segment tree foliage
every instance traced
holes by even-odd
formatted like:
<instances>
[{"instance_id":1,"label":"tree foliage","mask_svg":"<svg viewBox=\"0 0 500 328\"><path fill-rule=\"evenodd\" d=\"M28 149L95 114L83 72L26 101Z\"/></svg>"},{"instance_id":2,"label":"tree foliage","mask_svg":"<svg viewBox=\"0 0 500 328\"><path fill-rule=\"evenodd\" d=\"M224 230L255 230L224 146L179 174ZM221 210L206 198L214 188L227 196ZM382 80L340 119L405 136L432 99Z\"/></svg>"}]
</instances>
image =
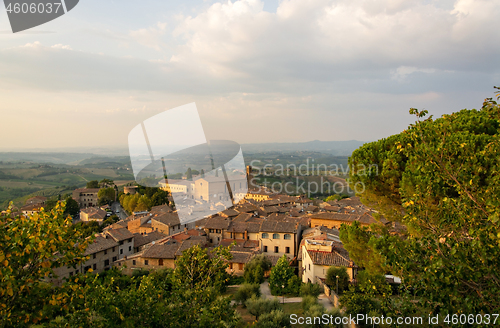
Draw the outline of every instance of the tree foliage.
<instances>
[{"instance_id":1,"label":"tree foliage","mask_svg":"<svg viewBox=\"0 0 500 328\"><path fill-rule=\"evenodd\" d=\"M76 265L85 259L82 254L90 240L85 240L82 233L73 229L71 219L64 215L64 203L57 203L52 211L42 211L29 216L22 215L17 217L12 217L9 210L6 214L0 215L0 327L11 326L16 326L22 323L36 323L48 314L50 307L60 304L65 295L53 290L46 281L54 274L54 269L59 267Z\"/></svg>"},{"instance_id":2,"label":"tree foliage","mask_svg":"<svg viewBox=\"0 0 500 328\"><path fill-rule=\"evenodd\" d=\"M263 298L259 298L254 296L248 300L245 304L249 313L255 316L257 321L261 315L272 312L274 310L280 310L280 304L277 298L269 299Z\"/></svg>"},{"instance_id":3,"label":"tree foliage","mask_svg":"<svg viewBox=\"0 0 500 328\"><path fill-rule=\"evenodd\" d=\"M392 232L380 231L368 236L362 231L348 231L345 227L341 238L347 242L359 234L381 258L381 267L401 277L405 287L418 297L420 307L427 308L430 313L462 313L496 312L500 307L500 277L498 271L500 264L500 177L498 173L500 169L500 106L490 98L485 100L481 110L464 110L435 119L431 117L424 119L428 112L411 109L410 113L418 116L418 121L402 133L368 144L355 151L350 159L350 184L363 183L366 191L360 195L364 203L375 208L387 218L401 223L407 228ZM350 250L351 258L362 257L359 250Z\"/></svg>"},{"instance_id":4,"label":"tree foliage","mask_svg":"<svg viewBox=\"0 0 500 328\"><path fill-rule=\"evenodd\" d=\"M282 295L288 292L288 283L290 279L294 276L293 270L290 266L286 255L283 255L277 262L277 264L272 268L269 279L269 286L273 295Z\"/></svg>"},{"instance_id":5,"label":"tree foliage","mask_svg":"<svg viewBox=\"0 0 500 328\"><path fill-rule=\"evenodd\" d=\"M244 283L246 284L242 284L234 296L234 301L245 306L245 302L253 296L260 297L261 295L260 289L260 285L258 284L252 284Z\"/></svg>"},{"instance_id":6,"label":"tree foliage","mask_svg":"<svg viewBox=\"0 0 500 328\"><path fill-rule=\"evenodd\" d=\"M87 181L86 188L99 188L99 184L98 180L93 180L88 182Z\"/></svg>"},{"instance_id":7,"label":"tree foliage","mask_svg":"<svg viewBox=\"0 0 500 328\"><path fill-rule=\"evenodd\" d=\"M338 293L341 294L349 288L349 276L345 267L336 267L332 266L327 270L326 277L326 283L332 290L336 291L337 285L337 280L338 282ZM337 278L338 275L338 279Z\"/></svg>"},{"instance_id":8,"label":"tree foliage","mask_svg":"<svg viewBox=\"0 0 500 328\"><path fill-rule=\"evenodd\" d=\"M272 265L271 261L267 257L265 254L260 254L255 256L250 260L248 264L245 265L244 272L243 276L246 282L252 284L259 284L264 282L264 273L270 269Z\"/></svg>"},{"instance_id":9,"label":"tree foliage","mask_svg":"<svg viewBox=\"0 0 500 328\"><path fill-rule=\"evenodd\" d=\"M98 193L98 201L99 205L111 204L114 200L115 202L115 189L112 187L109 187L105 188L101 188Z\"/></svg>"}]
</instances>

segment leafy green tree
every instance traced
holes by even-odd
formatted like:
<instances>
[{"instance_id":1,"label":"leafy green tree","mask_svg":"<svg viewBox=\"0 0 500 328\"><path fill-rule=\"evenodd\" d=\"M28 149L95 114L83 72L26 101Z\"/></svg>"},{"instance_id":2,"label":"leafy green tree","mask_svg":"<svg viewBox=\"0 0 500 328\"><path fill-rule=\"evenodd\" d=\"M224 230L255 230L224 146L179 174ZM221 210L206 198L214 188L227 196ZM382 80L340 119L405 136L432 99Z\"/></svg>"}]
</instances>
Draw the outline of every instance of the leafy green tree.
<instances>
[{"instance_id":1,"label":"leafy green tree","mask_svg":"<svg viewBox=\"0 0 500 328\"><path fill-rule=\"evenodd\" d=\"M271 291L273 295L282 295L288 292L288 283L290 279L294 276L293 270L291 267L285 254L277 262L277 264L272 268L269 279L269 284Z\"/></svg>"},{"instance_id":2,"label":"leafy green tree","mask_svg":"<svg viewBox=\"0 0 500 328\"><path fill-rule=\"evenodd\" d=\"M246 282L252 284L259 284L264 282L264 273L270 269L272 265L271 261L264 254L260 254L253 257L245 267L243 276Z\"/></svg>"},{"instance_id":3,"label":"leafy green tree","mask_svg":"<svg viewBox=\"0 0 500 328\"><path fill-rule=\"evenodd\" d=\"M99 182L99 186L102 188L114 187L115 185L113 180L109 179L105 179L107 178L103 179Z\"/></svg>"},{"instance_id":4,"label":"leafy green tree","mask_svg":"<svg viewBox=\"0 0 500 328\"><path fill-rule=\"evenodd\" d=\"M280 304L277 298L269 299L263 298L259 298L254 296L248 300L245 304L248 312L256 317L257 321L262 314L273 312L271 311L280 309Z\"/></svg>"},{"instance_id":5,"label":"leafy green tree","mask_svg":"<svg viewBox=\"0 0 500 328\"><path fill-rule=\"evenodd\" d=\"M302 283L301 279L296 275L294 275L288 280L287 287L287 292L292 295L295 296L299 296L301 291Z\"/></svg>"},{"instance_id":6,"label":"leafy green tree","mask_svg":"<svg viewBox=\"0 0 500 328\"><path fill-rule=\"evenodd\" d=\"M46 281L54 273L54 269L65 266L72 266L84 261L83 251L91 240L86 240L80 232L73 229L71 219L64 215L64 207L63 203L57 203L52 211L42 211L29 216L22 215L17 217L11 217L10 210L0 216L0 327L18 327L30 323L36 323L46 316L49 308L59 304L64 296L51 288Z\"/></svg>"},{"instance_id":7,"label":"leafy green tree","mask_svg":"<svg viewBox=\"0 0 500 328\"><path fill-rule=\"evenodd\" d=\"M69 198L66 198L64 215L69 215L74 216L78 214L79 212L79 207L78 202L73 199L72 197L67 197Z\"/></svg>"},{"instance_id":8,"label":"leafy green tree","mask_svg":"<svg viewBox=\"0 0 500 328\"><path fill-rule=\"evenodd\" d=\"M364 145L353 153L350 159L350 184L365 185L365 192L360 195L364 203L377 209L384 217L399 222L403 228L390 231L381 230L369 237L373 251L379 254L386 269L403 279L404 286L428 313L491 313L500 309L500 277L498 271L500 264L500 177L498 173L500 169L500 108L496 101L488 97L480 110L464 110L434 119L430 117L426 119L427 111L409 110L419 119L401 134ZM401 309L411 303L408 298L401 302ZM353 253L351 257L361 256Z\"/></svg>"},{"instance_id":9,"label":"leafy green tree","mask_svg":"<svg viewBox=\"0 0 500 328\"><path fill-rule=\"evenodd\" d=\"M338 293L341 294L349 288L349 276L345 267L335 267L331 266L327 271L325 279L326 284L334 291L336 291L337 285L337 279L338 281ZM338 275L338 280L337 278Z\"/></svg>"},{"instance_id":10,"label":"leafy green tree","mask_svg":"<svg viewBox=\"0 0 500 328\"><path fill-rule=\"evenodd\" d=\"M253 296L260 297L261 295L260 289L260 285L258 284L252 284L244 283L246 284L242 284L234 296L234 299L236 303L243 304L245 307L245 302Z\"/></svg>"},{"instance_id":11,"label":"leafy green tree","mask_svg":"<svg viewBox=\"0 0 500 328\"><path fill-rule=\"evenodd\" d=\"M229 280L229 276L226 271L228 267L228 262L232 257L228 247L219 246L209 252L198 245L196 245L185 251L176 261L176 268L172 279L178 288L186 288L192 290L204 289L210 287L220 292L225 290L226 284Z\"/></svg>"},{"instance_id":12,"label":"leafy green tree","mask_svg":"<svg viewBox=\"0 0 500 328\"><path fill-rule=\"evenodd\" d=\"M99 188L99 182L97 180L93 180L88 182L87 181L86 188Z\"/></svg>"},{"instance_id":13,"label":"leafy green tree","mask_svg":"<svg viewBox=\"0 0 500 328\"><path fill-rule=\"evenodd\" d=\"M98 201L99 205L111 204L115 199L115 191L113 187L109 187L107 188L101 188L98 193Z\"/></svg>"}]
</instances>

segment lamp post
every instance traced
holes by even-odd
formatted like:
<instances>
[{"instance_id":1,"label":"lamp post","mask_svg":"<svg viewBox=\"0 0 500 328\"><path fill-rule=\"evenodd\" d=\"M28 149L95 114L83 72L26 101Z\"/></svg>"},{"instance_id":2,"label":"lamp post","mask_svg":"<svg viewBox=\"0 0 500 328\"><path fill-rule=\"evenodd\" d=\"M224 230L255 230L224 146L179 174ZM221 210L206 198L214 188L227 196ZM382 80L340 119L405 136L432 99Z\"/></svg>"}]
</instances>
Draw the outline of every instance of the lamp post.
<instances>
[{"instance_id":1,"label":"lamp post","mask_svg":"<svg viewBox=\"0 0 500 328\"><path fill-rule=\"evenodd\" d=\"M338 283L339 277L337 274L336 279L336 290L337 296L339 292L338 291Z\"/></svg>"},{"instance_id":2,"label":"lamp post","mask_svg":"<svg viewBox=\"0 0 500 328\"><path fill-rule=\"evenodd\" d=\"M285 299L284 291L284 287L286 286L282 285L282 288L283 302L284 305L284 297Z\"/></svg>"}]
</instances>

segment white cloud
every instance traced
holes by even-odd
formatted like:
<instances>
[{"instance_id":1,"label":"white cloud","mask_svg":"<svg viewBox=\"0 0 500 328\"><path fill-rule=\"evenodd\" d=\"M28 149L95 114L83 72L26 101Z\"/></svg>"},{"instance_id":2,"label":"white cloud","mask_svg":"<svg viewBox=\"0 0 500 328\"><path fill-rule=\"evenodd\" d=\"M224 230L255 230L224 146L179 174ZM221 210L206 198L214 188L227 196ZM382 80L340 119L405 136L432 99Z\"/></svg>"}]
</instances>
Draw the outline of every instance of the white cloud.
<instances>
[{"instance_id":1,"label":"white cloud","mask_svg":"<svg viewBox=\"0 0 500 328\"><path fill-rule=\"evenodd\" d=\"M155 27L143 28L138 30L130 31L129 36L138 43L147 47L153 48L154 49L160 51L164 45L162 38L165 35L166 31L167 24L159 22Z\"/></svg>"}]
</instances>

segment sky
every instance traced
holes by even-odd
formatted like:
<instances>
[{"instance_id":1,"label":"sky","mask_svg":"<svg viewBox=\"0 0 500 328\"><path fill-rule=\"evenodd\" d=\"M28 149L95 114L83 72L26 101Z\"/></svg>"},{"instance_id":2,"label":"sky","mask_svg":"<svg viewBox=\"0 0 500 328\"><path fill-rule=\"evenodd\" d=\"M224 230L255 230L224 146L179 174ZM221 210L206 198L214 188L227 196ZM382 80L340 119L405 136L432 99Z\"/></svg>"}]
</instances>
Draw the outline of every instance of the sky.
<instances>
[{"instance_id":1,"label":"sky","mask_svg":"<svg viewBox=\"0 0 500 328\"><path fill-rule=\"evenodd\" d=\"M228 139L241 143L302 142L314 140L352 140L371 141L399 133L416 119L407 112L412 107L427 110L436 117L466 108L480 108L483 100L494 95L493 85L500 85L500 35L496 27L500 18L500 0L378 0L250 0L226 1L82 0L75 8L60 18L29 30L13 34L4 7L0 7L0 115L2 124L0 150L25 150L73 147L126 147L129 133L138 124L169 109L195 102L201 117L207 139Z\"/></svg>"}]
</instances>

